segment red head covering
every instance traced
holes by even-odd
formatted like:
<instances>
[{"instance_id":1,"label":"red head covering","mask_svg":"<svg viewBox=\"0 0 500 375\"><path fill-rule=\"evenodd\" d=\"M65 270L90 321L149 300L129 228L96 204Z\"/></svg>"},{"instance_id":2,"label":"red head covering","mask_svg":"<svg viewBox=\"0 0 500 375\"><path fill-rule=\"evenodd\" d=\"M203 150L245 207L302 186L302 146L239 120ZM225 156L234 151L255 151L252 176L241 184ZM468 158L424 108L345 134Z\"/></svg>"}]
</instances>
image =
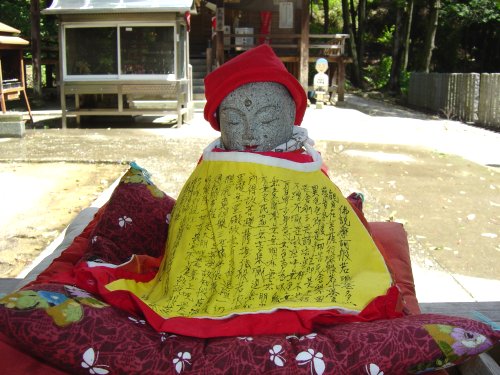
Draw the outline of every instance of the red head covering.
<instances>
[{"instance_id":1,"label":"red head covering","mask_svg":"<svg viewBox=\"0 0 500 375\"><path fill-rule=\"evenodd\" d=\"M220 130L219 122L216 116L217 110L220 104L226 96L240 86L250 83L257 82L275 82L284 85L290 93L295 103L296 108L294 125L301 125L307 104L306 96L302 87L294 76L288 72L284 65L271 48L264 44L249 50L230 60L205 77L205 94L207 101L204 110L204 116L214 129Z\"/></svg>"}]
</instances>

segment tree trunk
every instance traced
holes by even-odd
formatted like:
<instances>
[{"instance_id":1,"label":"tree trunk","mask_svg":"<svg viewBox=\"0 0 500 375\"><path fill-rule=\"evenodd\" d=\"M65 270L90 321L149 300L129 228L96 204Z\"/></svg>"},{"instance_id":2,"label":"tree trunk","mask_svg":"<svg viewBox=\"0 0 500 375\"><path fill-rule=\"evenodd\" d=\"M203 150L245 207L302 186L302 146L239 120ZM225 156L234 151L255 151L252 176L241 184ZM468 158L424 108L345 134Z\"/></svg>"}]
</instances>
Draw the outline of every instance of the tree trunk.
<instances>
[{"instance_id":1,"label":"tree trunk","mask_svg":"<svg viewBox=\"0 0 500 375\"><path fill-rule=\"evenodd\" d=\"M438 21L439 11L441 4L440 0L431 0L430 5L429 22L425 40L424 44L423 55L422 63L420 69L421 70L428 73L430 70L430 65L432 57L433 50L435 49L435 36L437 31L438 25Z\"/></svg>"},{"instance_id":2,"label":"tree trunk","mask_svg":"<svg viewBox=\"0 0 500 375\"><path fill-rule=\"evenodd\" d=\"M324 33L327 34L329 33L329 0L323 0L324 21Z\"/></svg>"},{"instance_id":3,"label":"tree trunk","mask_svg":"<svg viewBox=\"0 0 500 375\"><path fill-rule=\"evenodd\" d=\"M353 31L354 35L357 35L357 30L356 13L356 9L353 0L350 0L350 9L351 23L351 27Z\"/></svg>"},{"instance_id":4,"label":"tree trunk","mask_svg":"<svg viewBox=\"0 0 500 375\"><path fill-rule=\"evenodd\" d=\"M393 39L392 62L390 76L387 87L390 91L399 94L400 92L400 78L402 65L404 33L403 21L404 17L404 9L401 5L398 0L395 0L396 12L396 23Z\"/></svg>"},{"instance_id":5,"label":"tree trunk","mask_svg":"<svg viewBox=\"0 0 500 375\"><path fill-rule=\"evenodd\" d=\"M348 42L349 48L353 61L351 69L352 73L351 81L354 85L359 87L361 84L361 75L358 58L357 51L355 35L350 21L350 13L349 0L342 0L342 4L343 26L344 33L348 34L349 38Z\"/></svg>"},{"instance_id":6,"label":"tree trunk","mask_svg":"<svg viewBox=\"0 0 500 375\"><path fill-rule=\"evenodd\" d=\"M365 43L365 33L366 11L366 0L359 0L358 5L358 23L357 42L358 62L360 71L362 72L364 65Z\"/></svg>"},{"instance_id":7,"label":"tree trunk","mask_svg":"<svg viewBox=\"0 0 500 375\"><path fill-rule=\"evenodd\" d=\"M31 0L30 6L31 28L31 40L32 62L33 90L34 97L38 99L42 97L41 65L41 61L40 20L40 0Z\"/></svg>"},{"instance_id":8,"label":"tree trunk","mask_svg":"<svg viewBox=\"0 0 500 375\"><path fill-rule=\"evenodd\" d=\"M409 52L411 39L410 40L411 33L411 29L413 16L414 4L415 0L408 0L406 11L405 33L404 48L402 67L402 71L407 71L408 65Z\"/></svg>"}]
</instances>

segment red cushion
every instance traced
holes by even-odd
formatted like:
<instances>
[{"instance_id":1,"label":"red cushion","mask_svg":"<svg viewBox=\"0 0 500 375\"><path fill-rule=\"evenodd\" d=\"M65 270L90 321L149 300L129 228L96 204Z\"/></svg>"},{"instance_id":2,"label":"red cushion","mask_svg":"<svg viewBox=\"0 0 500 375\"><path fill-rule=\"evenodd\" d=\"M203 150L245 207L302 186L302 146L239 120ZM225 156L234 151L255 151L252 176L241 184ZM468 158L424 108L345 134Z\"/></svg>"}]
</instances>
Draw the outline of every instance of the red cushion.
<instances>
[{"instance_id":1,"label":"red cushion","mask_svg":"<svg viewBox=\"0 0 500 375\"><path fill-rule=\"evenodd\" d=\"M407 234L402 224L394 222L370 222L369 227L372 235L378 244L384 258L403 297L406 309L409 314L418 314L420 311L416 295L412 271L411 264Z\"/></svg>"},{"instance_id":2,"label":"red cushion","mask_svg":"<svg viewBox=\"0 0 500 375\"><path fill-rule=\"evenodd\" d=\"M441 315L421 314L394 319L363 323L355 323L318 327L316 331L302 336L292 333L288 334L202 339L155 331L141 318L101 303L87 293L74 287L54 284L39 284L0 300L0 331L16 344L21 350L73 374L89 374L89 367L110 373L185 374L193 373L198 374L297 374L302 373L323 374L406 374L458 363L487 350L499 342L500 335L486 324L468 319ZM10 362L8 357L1 368Z\"/></svg>"},{"instance_id":3,"label":"red cushion","mask_svg":"<svg viewBox=\"0 0 500 375\"><path fill-rule=\"evenodd\" d=\"M68 374L50 365L36 359L25 352L21 351L10 345L10 343L6 336L0 333L0 361L3 374L16 375L62 375L66 375Z\"/></svg>"}]
</instances>

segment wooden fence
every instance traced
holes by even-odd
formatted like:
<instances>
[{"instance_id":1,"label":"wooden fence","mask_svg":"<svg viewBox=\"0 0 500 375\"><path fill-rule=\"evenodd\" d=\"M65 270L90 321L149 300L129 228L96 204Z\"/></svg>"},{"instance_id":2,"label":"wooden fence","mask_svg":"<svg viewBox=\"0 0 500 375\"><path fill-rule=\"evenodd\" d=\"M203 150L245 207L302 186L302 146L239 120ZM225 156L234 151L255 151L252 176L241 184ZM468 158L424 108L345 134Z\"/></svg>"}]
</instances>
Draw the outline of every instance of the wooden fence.
<instances>
[{"instance_id":1,"label":"wooden fence","mask_svg":"<svg viewBox=\"0 0 500 375\"><path fill-rule=\"evenodd\" d=\"M500 73L485 74L471 73L467 74L457 73L412 73L410 79L408 100L410 105L417 107L429 109L443 114L449 118L455 118L465 122L500 128Z\"/></svg>"}]
</instances>

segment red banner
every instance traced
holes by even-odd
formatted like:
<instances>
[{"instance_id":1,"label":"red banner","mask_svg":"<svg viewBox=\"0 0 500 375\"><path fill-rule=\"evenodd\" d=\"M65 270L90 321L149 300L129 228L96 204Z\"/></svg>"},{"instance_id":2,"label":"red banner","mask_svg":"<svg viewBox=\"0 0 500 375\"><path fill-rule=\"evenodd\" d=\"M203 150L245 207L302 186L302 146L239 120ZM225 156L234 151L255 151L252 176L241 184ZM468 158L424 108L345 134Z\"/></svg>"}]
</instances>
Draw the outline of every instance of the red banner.
<instances>
[{"instance_id":1,"label":"red banner","mask_svg":"<svg viewBox=\"0 0 500 375\"><path fill-rule=\"evenodd\" d=\"M268 35L270 34L271 24L272 12L270 11L261 11L260 13L261 23L260 34ZM259 44L263 44L264 43L269 44L269 42L268 38L264 37L260 37L259 40Z\"/></svg>"}]
</instances>

